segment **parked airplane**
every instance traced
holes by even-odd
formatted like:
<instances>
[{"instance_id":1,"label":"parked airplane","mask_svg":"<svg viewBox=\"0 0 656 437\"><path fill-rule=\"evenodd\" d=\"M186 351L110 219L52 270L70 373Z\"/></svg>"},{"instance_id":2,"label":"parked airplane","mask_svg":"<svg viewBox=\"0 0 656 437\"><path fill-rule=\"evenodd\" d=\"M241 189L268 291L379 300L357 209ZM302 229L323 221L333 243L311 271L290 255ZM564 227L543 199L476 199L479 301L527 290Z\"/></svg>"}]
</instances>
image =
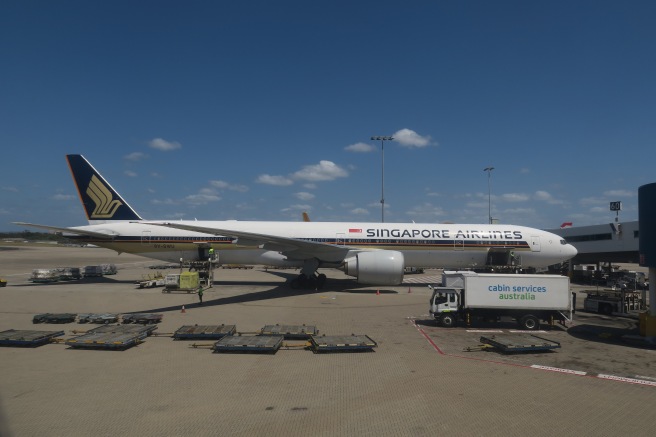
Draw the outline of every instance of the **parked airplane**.
<instances>
[{"instance_id":1,"label":"parked airplane","mask_svg":"<svg viewBox=\"0 0 656 437\"><path fill-rule=\"evenodd\" d=\"M482 267L491 263L491 259L509 259L523 267L544 267L565 261L577 255L576 249L559 236L542 230L510 225L390 223L219 221L155 221L142 219L82 155L67 155L67 161L90 225L66 228L19 222L15 224L60 232L72 239L122 252L131 253L174 263L180 260L207 260L209 247L215 249L215 262L222 264L254 264L301 268L300 275L290 282L293 288L322 287L326 275L317 275L317 268L336 268L357 279L357 283L373 285L396 285L402 283L405 267L462 268Z\"/></svg>"}]
</instances>

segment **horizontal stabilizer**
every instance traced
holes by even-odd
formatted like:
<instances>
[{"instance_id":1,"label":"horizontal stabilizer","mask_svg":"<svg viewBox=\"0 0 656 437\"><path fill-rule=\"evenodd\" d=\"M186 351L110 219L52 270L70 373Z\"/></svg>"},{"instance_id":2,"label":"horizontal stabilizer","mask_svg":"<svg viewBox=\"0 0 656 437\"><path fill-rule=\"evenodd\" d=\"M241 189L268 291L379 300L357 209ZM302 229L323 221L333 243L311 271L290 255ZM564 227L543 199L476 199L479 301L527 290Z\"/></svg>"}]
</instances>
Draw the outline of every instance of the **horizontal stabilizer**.
<instances>
[{"instance_id":1,"label":"horizontal stabilizer","mask_svg":"<svg viewBox=\"0 0 656 437\"><path fill-rule=\"evenodd\" d=\"M46 225L35 224L23 222L13 222L13 224L20 226L25 226L37 228L46 230L50 231L80 235L84 235L98 238L107 239L113 239L116 235L84 230L72 228L50 226Z\"/></svg>"}]
</instances>

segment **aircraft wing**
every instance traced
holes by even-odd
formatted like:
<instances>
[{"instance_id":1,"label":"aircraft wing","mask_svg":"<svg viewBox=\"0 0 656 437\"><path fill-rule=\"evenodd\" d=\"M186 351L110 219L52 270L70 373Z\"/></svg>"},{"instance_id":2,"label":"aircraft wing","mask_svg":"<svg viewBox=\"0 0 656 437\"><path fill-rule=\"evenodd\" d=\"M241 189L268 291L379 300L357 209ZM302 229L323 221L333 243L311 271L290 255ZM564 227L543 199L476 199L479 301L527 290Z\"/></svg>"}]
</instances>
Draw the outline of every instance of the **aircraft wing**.
<instances>
[{"instance_id":1,"label":"aircraft wing","mask_svg":"<svg viewBox=\"0 0 656 437\"><path fill-rule=\"evenodd\" d=\"M172 222L158 223L148 222L148 224L227 237L231 237L236 238L236 244L247 246L256 246L262 249L279 252L291 259L300 259L317 258L324 261L335 262L341 262L350 251L362 249L356 249L346 246L339 246L292 238L234 230L199 226Z\"/></svg>"},{"instance_id":2,"label":"aircraft wing","mask_svg":"<svg viewBox=\"0 0 656 437\"><path fill-rule=\"evenodd\" d=\"M23 222L14 222L12 223L21 226L25 226L37 228L52 231L86 236L104 239L113 239L115 235L74 228L57 227L46 225L35 224Z\"/></svg>"}]
</instances>

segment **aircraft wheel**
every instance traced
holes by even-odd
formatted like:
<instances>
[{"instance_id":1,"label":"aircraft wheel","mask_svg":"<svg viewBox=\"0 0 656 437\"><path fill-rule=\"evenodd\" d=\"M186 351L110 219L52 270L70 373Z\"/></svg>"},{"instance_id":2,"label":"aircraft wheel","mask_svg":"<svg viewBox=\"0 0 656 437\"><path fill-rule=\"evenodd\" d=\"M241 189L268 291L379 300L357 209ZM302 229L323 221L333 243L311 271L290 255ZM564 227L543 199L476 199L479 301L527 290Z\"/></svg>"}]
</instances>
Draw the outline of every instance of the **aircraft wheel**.
<instances>
[{"instance_id":1,"label":"aircraft wheel","mask_svg":"<svg viewBox=\"0 0 656 437\"><path fill-rule=\"evenodd\" d=\"M325 274L319 274L317 280L317 289L322 289L327 279Z\"/></svg>"}]
</instances>

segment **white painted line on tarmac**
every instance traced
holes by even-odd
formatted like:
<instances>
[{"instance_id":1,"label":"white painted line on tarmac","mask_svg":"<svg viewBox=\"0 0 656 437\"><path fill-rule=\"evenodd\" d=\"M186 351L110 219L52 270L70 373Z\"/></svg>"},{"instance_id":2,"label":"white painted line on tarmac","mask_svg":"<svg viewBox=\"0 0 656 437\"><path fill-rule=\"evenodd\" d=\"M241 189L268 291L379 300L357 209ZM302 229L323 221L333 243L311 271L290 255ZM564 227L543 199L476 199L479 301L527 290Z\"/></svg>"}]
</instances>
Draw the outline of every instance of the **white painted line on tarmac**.
<instances>
[{"instance_id":1,"label":"white painted line on tarmac","mask_svg":"<svg viewBox=\"0 0 656 437\"><path fill-rule=\"evenodd\" d=\"M466 330L466 332L471 333L502 333L505 331L501 330L478 330L475 329L471 330Z\"/></svg>"},{"instance_id":2,"label":"white painted line on tarmac","mask_svg":"<svg viewBox=\"0 0 656 437\"><path fill-rule=\"evenodd\" d=\"M567 369L558 368L549 366L537 365L531 365L530 367L535 369L546 370L556 372L576 375L583 376L587 375L587 372L582 371L578 371Z\"/></svg>"},{"instance_id":3,"label":"white painted line on tarmac","mask_svg":"<svg viewBox=\"0 0 656 437\"><path fill-rule=\"evenodd\" d=\"M449 356L456 358L470 359L504 365L520 367L526 367L538 370L542 370L579 376L595 377L601 379L634 384L656 387L656 381L651 381L639 379L602 374L588 374L587 372L540 365L533 365L529 366L501 361L473 358L447 353L441 350L440 348L432 339L416 322L415 318L409 317L410 321L416 329L440 355ZM502 331L493 331L467 330L467 332L504 332Z\"/></svg>"},{"instance_id":4,"label":"white painted line on tarmac","mask_svg":"<svg viewBox=\"0 0 656 437\"><path fill-rule=\"evenodd\" d=\"M615 376L614 375L598 374L597 378L616 381L629 383L656 387L656 382L652 381L647 381L639 379L623 377Z\"/></svg>"},{"instance_id":5,"label":"white painted line on tarmac","mask_svg":"<svg viewBox=\"0 0 656 437\"><path fill-rule=\"evenodd\" d=\"M536 333L547 333L547 331L541 330L534 330L530 331L524 330L509 330L510 333L521 333L525 334Z\"/></svg>"}]
</instances>

